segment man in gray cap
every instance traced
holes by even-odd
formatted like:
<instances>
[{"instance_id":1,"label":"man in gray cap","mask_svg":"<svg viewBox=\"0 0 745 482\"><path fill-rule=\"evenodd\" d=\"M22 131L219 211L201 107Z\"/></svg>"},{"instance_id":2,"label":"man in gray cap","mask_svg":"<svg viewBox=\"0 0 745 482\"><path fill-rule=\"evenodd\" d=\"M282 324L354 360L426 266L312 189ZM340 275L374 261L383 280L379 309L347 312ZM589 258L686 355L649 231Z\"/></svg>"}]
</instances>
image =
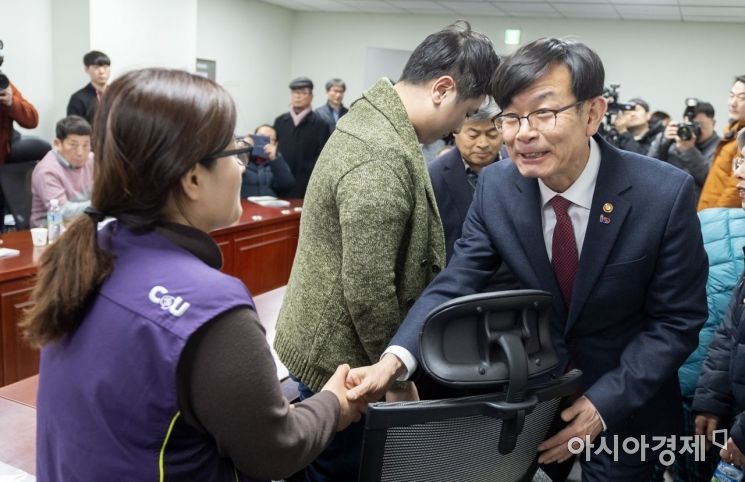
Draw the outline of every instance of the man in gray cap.
<instances>
[{"instance_id":1,"label":"man in gray cap","mask_svg":"<svg viewBox=\"0 0 745 482\"><path fill-rule=\"evenodd\" d=\"M287 193L287 197L296 198L304 197L310 176L320 153L329 137L330 133L329 128L325 121L314 112L311 107L313 96L313 82L308 77L298 77L290 82L289 87L291 91L289 111L277 117L274 122L274 128L276 132L280 150L285 158L296 180L295 187Z\"/></svg>"}]
</instances>

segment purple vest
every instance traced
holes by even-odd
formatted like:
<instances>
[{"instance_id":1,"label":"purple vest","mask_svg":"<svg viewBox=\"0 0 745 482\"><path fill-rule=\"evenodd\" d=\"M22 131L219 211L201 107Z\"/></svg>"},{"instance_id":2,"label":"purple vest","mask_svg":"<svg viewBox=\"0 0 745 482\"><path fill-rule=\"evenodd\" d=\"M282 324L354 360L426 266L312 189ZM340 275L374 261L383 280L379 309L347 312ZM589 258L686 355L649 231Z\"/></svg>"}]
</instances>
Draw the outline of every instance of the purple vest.
<instances>
[{"instance_id":1,"label":"purple vest","mask_svg":"<svg viewBox=\"0 0 745 482\"><path fill-rule=\"evenodd\" d=\"M220 457L212 437L195 429L183 420L177 398L177 368L180 356L189 337L206 322L233 307L242 306L254 307L250 294L241 282L210 267L191 254L157 233L137 235L113 222L99 233L99 243L116 256L114 271L101 288L79 328L59 342L49 344L42 349L37 412L37 481L135 480L139 481L174 480L225 481L247 480L239 475L229 459Z\"/></svg>"}]
</instances>

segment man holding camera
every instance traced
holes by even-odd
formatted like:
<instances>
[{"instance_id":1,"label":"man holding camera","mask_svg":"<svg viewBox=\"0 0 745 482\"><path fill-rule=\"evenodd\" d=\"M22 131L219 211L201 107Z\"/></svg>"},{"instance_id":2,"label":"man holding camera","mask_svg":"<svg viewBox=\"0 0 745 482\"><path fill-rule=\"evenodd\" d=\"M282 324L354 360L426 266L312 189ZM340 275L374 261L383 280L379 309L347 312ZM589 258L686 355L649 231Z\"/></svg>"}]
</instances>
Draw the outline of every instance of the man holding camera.
<instances>
[{"instance_id":1,"label":"man holding camera","mask_svg":"<svg viewBox=\"0 0 745 482\"><path fill-rule=\"evenodd\" d=\"M649 151L649 156L665 161L687 172L694 178L696 194L700 193L707 176L719 138L714 129L715 123L715 112L713 106L707 102L700 102L694 98L687 99L683 122L670 122L662 133L655 138Z\"/></svg>"},{"instance_id":2,"label":"man holding camera","mask_svg":"<svg viewBox=\"0 0 745 482\"><path fill-rule=\"evenodd\" d=\"M649 104L641 98L634 98L628 102L634 106L633 110L620 111L616 117L614 122L614 126L618 133L618 147L624 150L646 155L648 152L653 140L662 130L662 124L650 124L650 113Z\"/></svg>"},{"instance_id":3,"label":"man holding camera","mask_svg":"<svg viewBox=\"0 0 745 482\"><path fill-rule=\"evenodd\" d=\"M3 89L0 84L0 165L5 164L10 148L10 142L13 132L13 122L17 122L22 127L29 129L35 128L38 124L38 114L33 105L26 100L18 89L9 80L8 83Z\"/></svg>"}]
</instances>

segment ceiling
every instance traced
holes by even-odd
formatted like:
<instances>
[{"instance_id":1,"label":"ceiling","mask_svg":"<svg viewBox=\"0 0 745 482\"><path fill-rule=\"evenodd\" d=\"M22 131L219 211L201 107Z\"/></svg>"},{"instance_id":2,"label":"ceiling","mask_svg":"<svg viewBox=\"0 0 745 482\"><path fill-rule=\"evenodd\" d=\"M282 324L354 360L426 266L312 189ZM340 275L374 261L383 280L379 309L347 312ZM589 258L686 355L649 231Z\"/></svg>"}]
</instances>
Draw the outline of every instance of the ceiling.
<instances>
[{"instance_id":1,"label":"ceiling","mask_svg":"<svg viewBox=\"0 0 745 482\"><path fill-rule=\"evenodd\" d=\"M294 10L320 12L382 13L405 14L441 14L445 15L517 17L579 18L588 18L618 20L655 20L681 22L726 22L745 23L745 0L262 0Z\"/></svg>"}]
</instances>

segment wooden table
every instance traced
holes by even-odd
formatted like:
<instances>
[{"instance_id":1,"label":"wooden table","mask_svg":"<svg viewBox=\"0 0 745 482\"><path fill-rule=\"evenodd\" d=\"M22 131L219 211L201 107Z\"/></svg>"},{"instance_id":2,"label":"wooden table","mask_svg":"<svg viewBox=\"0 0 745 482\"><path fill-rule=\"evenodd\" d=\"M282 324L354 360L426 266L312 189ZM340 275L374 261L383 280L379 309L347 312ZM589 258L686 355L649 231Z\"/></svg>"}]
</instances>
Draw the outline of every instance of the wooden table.
<instances>
[{"instance_id":1,"label":"wooden table","mask_svg":"<svg viewBox=\"0 0 745 482\"><path fill-rule=\"evenodd\" d=\"M223 271L242 280L254 296L277 288L287 284L297 246L302 200L291 200L288 208L264 207L244 200L242 218L234 225L211 232L224 257ZM29 297L34 284L38 259L45 248L32 247L29 230L0 235L3 246L20 250L20 255L12 258L0 258L0 386L6 385L38 373L38 352L28 347L22 339L17 325L24 310L30 306Z\"/></svg>"}]
</instances>

